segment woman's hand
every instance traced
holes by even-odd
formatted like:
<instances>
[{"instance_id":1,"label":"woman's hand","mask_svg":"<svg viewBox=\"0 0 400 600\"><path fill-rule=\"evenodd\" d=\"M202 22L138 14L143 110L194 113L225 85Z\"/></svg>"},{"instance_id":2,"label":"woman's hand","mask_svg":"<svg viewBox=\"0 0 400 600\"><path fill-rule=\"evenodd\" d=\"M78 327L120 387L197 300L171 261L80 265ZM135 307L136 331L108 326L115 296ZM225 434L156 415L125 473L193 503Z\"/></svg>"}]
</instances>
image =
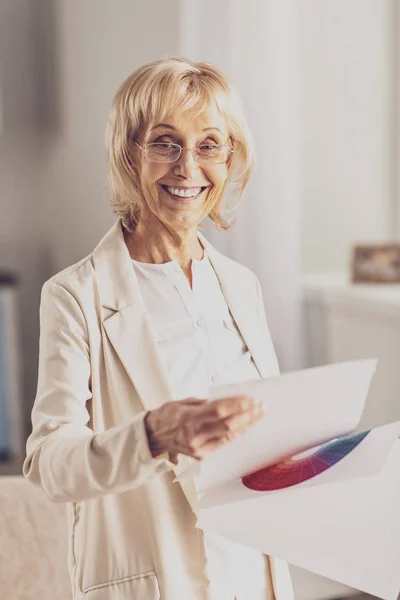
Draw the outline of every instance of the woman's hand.
<instances>
[{"instance_id":1,"label":"woman's hand","mask_svg":"<svg viewBox=\"0 0 400 600\"><path fill-rule=\"evenodd\" d=\"M153 458L167 451L170 456L170 460L176 464L178 454L183 454L201 460L211 452L243 433L263 416L263 406L255 400L246 396L233 396L210 402L203 400L189 398L185 400L169 402L154 410L148 412L145 418L145 425Z\"/></svg>"}]
</instances>

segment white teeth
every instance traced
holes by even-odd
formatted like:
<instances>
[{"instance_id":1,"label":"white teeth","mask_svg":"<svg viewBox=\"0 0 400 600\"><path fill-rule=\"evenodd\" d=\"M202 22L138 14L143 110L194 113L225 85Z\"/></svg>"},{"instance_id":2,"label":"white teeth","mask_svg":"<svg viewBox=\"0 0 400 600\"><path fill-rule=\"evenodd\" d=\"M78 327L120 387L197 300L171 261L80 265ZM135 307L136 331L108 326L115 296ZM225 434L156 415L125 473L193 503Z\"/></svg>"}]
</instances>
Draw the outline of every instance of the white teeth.
<instances>
[{"instance_id":1,"label":"white teeth","mask_svg":"<svg viewBox=\"0 0 400 600\"><path fill-rule=\"evenodd\" d=\"M194 188L186 190L177 188L173 188L166 186L167 189L170 194L182 197L193 197L200 193L201 189L202 188Z\"/></svg>"}]
</instances>

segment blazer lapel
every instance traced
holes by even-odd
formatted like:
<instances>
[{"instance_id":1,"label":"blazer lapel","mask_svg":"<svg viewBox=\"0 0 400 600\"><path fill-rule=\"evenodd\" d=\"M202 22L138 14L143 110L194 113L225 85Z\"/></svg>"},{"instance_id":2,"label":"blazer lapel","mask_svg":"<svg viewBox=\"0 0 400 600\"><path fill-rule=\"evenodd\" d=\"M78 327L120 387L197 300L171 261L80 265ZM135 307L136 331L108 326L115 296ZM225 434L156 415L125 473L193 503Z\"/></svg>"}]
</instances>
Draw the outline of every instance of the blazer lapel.
<instances>
[{"instance_id":1,"label":"blazer lapel","mask_svg":"<svg viewBox=\"0 0 400 600\"><path fill-rule=\"evenodd\" d=\"M154 334L146 308L143 301L119 220L100 241L94 252L93 258L99 286L104 317L103 326L109 340L126 370L138 394L144 409L149 410L157 408L172 398L166 375L161 362Z\"/></svg>"},{"instance_id":2,"label":"blazer lapel","mask_svg":"<svg viewBox=\"0 0 400 600\"><path fill-rule=\"evenodd\" d=\"M266 378L280 373L273 344L267 327L261 323L257 311L255 282L249 271L245 272L243 266L243 277L238 278L238 265L219 252L203 235L199 233L199 239L206 250L212 265L219 280L221 288L230 311L248 348L261 377Z\"/></svg>"}]
</instances>

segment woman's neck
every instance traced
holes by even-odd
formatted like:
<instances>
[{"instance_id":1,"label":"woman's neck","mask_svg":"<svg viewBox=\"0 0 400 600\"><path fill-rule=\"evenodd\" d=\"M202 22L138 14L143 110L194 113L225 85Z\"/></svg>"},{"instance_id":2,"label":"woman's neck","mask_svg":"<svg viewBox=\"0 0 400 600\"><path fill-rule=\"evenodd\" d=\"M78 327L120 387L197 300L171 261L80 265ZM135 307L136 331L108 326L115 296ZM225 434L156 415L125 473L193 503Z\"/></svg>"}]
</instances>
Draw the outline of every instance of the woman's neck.
<instances>
[{"instance_id":1,"label":"woman's neck","mask_svg":"<svg viewBox=\"0 0 400 600\"><path fill-rule=\"evenodd\" d=\"M197 227L181 231L172 230L161 223L147 223L143 221L139 221L134 231L130 233L124 230L124 237L131 258L140 262L160 264L171 261L178 261L183 270L190 266L192 259L202 260L204 251L198 238Z\"/></svg>"}]
</instances>

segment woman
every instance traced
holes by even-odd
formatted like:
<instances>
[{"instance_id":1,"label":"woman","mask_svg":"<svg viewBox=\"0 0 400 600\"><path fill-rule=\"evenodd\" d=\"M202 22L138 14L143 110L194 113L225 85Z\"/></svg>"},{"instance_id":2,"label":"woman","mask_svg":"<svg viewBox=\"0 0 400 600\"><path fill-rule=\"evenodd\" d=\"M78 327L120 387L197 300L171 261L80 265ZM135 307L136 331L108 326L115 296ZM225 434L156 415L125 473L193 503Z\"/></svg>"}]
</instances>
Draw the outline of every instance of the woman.
<instances>
[{"instance_id":1,"label":"woman","mask_svg":"<svg viewBox=\"0 0 400 600\"><path fill-rule=\"evenodd\" d=\"M89 256L52 277L43 285L40 312L41 325L38 388L32 414L33 430L27 442L24 476L41 486L51 500L68 503L69 563L74 599L101 600L208 600L271 600L291 600L290 579L284 565L251 549L197 529L194 508L194 481L174 482L175 474L194 459L201 460L210 452L238 436L262 416L262 408L251 398L235 397L207 403L210 385L266 377L279 372L267 326L259 284L253 272L218 253L197 229L207 215L221 230L230 227L223 215L227 192L239 200L249 179L253 158L250 137L237 96L224 75L213 65L169 57L144 66L128 77L115 94L109 121L109 177L111 201L118 220Z\"/></svg>"}]
</instances>

